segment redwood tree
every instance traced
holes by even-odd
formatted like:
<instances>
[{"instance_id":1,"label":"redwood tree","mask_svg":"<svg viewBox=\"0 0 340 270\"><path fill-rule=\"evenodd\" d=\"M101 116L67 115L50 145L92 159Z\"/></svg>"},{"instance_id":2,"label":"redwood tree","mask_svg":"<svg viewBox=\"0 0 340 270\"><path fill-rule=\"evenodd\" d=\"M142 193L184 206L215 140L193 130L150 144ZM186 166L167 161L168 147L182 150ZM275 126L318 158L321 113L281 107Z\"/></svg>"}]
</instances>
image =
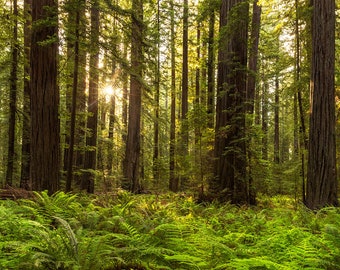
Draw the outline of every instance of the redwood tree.
<instances>
[{"instance_id":1,"label":"redwood tree","mask_svg":"<svg viewBox=\"0 0 340 270\"><path fill-rule=\"evenodd\" d=\"M47 190L51 193L56 192L59 186L60 152L59 146L60 140L59 109L59 89L57 83L57 76L58 72L57 65L58 39L58 10L57 1L53 0L32 0L32 27L30 60L31 74L30 78L31 82L31 144L30 151L31 155L30 166L30 178L33 190Z\"/></svg>"},{"instance_id":2,"label":"redwood tree","mask_svg":"<svg viewBox=\"0 0 340 270\"><path fill-rule=\"evenodd\" d=\"M327 1L314 1L313 5L312 56L312 64L311 87L312 95L309 137L309 144L306 197L306 205L312 209L318 209L328 205L338 205L337 192L336 154L335 131L335 87L334 83L335 59L335 0L329 0Z\"/></svg>"},{"instance_id":3,"label":"redwood tree","mask_svg":"<svg viewBox=\"0 0 340 270\"><path fill-rule=\"evenodd\" d=\"M215 138L215 177L211 184L212 191L223 201L231 201L238 204L248 202L248 187L246 179L246 154L245 135L246 73L247 57L248 5L246 1L242 0L232 0L230 1L222 1L220 12L220 39L218 59L218 75Z\"/></svg>"},{"instance_id":4,"label":"redwood tree","mask_svg":"<svg viewBox=\"0 0 340 270\"><path fill-rule=\"evenodd\" d=\"M128 123L128 129L125 156L123 163L123 174L124 178L123 187L130 191L135 193L140 190L140 154L141 132L142 86L143 44L143 0L132 0L132 10L134 11L132 15L131 40L131 66L130 83L129 108Z\"/></svg>"},{"instance_id":5,"label":"redwood tree","mask_svg":"<svg viewBox=\"0 0 340 270\"><path fill-rule=\"evenodd\" d=\"M10 112L9 116L8 137L8 153L7 160L6 181L6 185L12 186L14 165L15 155L15 144L16 118L17 96L18 64L18 58L19 54L18 41L18 9L17 0L13 0L13 13L14 19L13 34L13 38L11 48L12 52L12 57L10 77L10 95L9 106Z\"/></svg>"},{"instance_id":6,"label":"redwood tree","mask_svg":"<svg viewBox=\"0 0 340 270\"><path fill-rule=\"evenodd\" d=\"M98 86L99 76L98 72L99 58L99 4L98 0L94 0L92 4L91 9L91 48L89 64L90 64L89 81L88 109L87 122L87 127L88 133L86 136L86 148L84 165L84 169L87 170L84 174L81 184L81 189L86 190L90 193L94 193L94 187L95 175L94 170L96 170L97 150L97 136L98 114Z\"/></svg>"},{"instance_id":7,"label":"redwood tree","mask_svg":"<svg viewBox=\"0 0 340 270\"><path fill-rule=\"evenodd\" d=\"M22 154L21 163L21 172L20 187L25 189L29 189L30 169L30 77L30 58L31 24L31 0L24 0L24 14L25 18L24 31L24 85L23 110L23 116L22 139L22 143L21 156Z\"/></svg>"}]
</instances>

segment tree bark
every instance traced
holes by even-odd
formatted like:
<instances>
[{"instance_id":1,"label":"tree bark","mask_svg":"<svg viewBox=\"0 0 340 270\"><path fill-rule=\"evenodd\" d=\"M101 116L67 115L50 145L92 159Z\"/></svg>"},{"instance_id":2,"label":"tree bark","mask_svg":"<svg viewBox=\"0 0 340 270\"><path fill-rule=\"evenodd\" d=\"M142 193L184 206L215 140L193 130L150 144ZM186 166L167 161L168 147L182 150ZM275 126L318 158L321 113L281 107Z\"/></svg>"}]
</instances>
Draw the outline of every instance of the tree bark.
<instances>
[{"instance_id":1,"label":"tree bark","mask_svg":"<svg viewBox=\"0 0 340 270\"><path fill-rule=\"evenodd\" d=\"M183 189L187 188L188 182L188 178L187 171L190 165L187 161L188 150L189 146L189 128L187 116L188 112L188 99L189 93L188 78L189 74L188 63L188 15L188 0L183 0L183 32L182 43L183 41L182 50L182 82L181 105L181 114L180 119L181 123L180 138L179 153L181 157L180 161L182 170L181 169L180 188Z\"/></svg>"},{"instance_id":2,"label":"tree bark","mask_svg":"<svg viewBox=\"0 0 340 270\"><path fill-rule=\"evenodd\" d=\"M60 150L59 97L59 89L57 83L57 78L58 72L57 65L58 43L58 22L57 17L58 11L57 1L51 0L32 0L32 22L31 51L30 56L31 78L31 146L30 151L31 155L30 172L30 178L32 182L32 189L37 191L46 190L50 193L56 192L59 188ZM43 22L48 20L48 24Z\"/></svg>"},{"instance_id":3,"label":"tree bark","mask_svg":"<svg viewBox=\"0 0 340 270\"><path fill-rule=\"evenodd\" d=\"M208 127L213 129L214 125L215 103L215 53L214 44L215 22L215 12L214 8L211 7L209 17L208 43L208 49L207 72L207 82L208 88L207 93L208 91L207 98L207 111L209 119L208 120Z\"/></svg>"},{"instance_id":4,"label":"tree bark","mask_svg":"<svg viewBox=\"0 0 340 270\"><path fill-rule=\"evenodd\" d=\"M334 82L335 60L335 0L327 1L314 1L313 11L312 50L312 67L311 86L312 94L309 137L307 182L306 205L311 209L318 209L330 205L338 206L337 191L336 154L335 131L335 87Z\"/></svg>"},{"instance_id":5,"label":"tree bark","mask_svg":"<svg viewBox=\"0 0 340 270\"><path fill-rule=\"evenodd\" d=\"M10 84L9 115L8 138L8 152L7 159L6 182L6 186L12 186L13 182L13 177L15 154L15 145L16 117L17 95L18 68L18 56L19 52L18 43L18 11L17 0L13 0L13 13L14 19L13 34L13 38L11 47L12 53L11 69L10 76Z\"/></svg>"},{"instance_id":6,"label":"tree bark","mask_svg":"<svg viewBox=\"0 0 340 270\"><path fill-rule=\"evenodd\" d=\"M155 79L155 94L154 98L155 102L154 115L155 113L154 130L154 137L153 158L153 174L154 180L158 185L158 183L160 179L159 162L160 162L159 157L159 126L160 118L159 120L160 102L160 75L161 77L160 70L160 1L158 0L157 3L157 38L156 43L157 41L156 50L157 50L156 55Z\"/></svg>"},{"instance_id":7,"label":"tree bark","mask_svg":"<svg viewBox=\"0 0 340 270\"><path fill-rule=\"evenodd\" d=\"M246 178L246 150L245 139L246 83L247 48L248 16L248 4L242 0L233 0L231 1L222 1L220 16L220 27L221 37L219 51L217 101L216 111L215 146L215 179L212 188L218 188L221 199L226 201L230 200L234 203L239 204L248 203L249 194Z\"/></svg>"},{"instance_id":8,"label":"tree bark","mask_svg":"<svg viewBox=\"0 0 340 270\"><path fill-rule=\"evenodd\" d=\"M133 33L131 37L131 69L134 72L130 74L130 87L129 104L128 127L125 156L123 164L123 173L124 179L122 187L134 193L138 193L140 190L140 154L141 132L141 112L142 90L143 42L143 0L133 0L132 5L132 9L134 12L132 18L132 25L131 29Z\"/></svg>"},{"instance_id":9,"label":"tree bark","mask_svg":"<svg viewBox=\"0 0 340 270\"><path fill-rule=\"evenodd\" d=\"M71 113L70 132L70 140L68 152L67 168L66 187L66 192L70 192L73 180L73 166L74 162L73 158L74 154L75 136L76 121L77 103L78 80L79 58L79 42L80 34L79 36L80 15L80 11L76 9L75 14L75 31L74 54L73 72L72 95Z\"/></svg>"},{"instance_id":10,"label":"tree bark","mask_svg":"<svg viewBox=\"0 0 340 270\"><path fill-rule=\"evenodd\" d=\"M21 152L22 156L21 163L21 173L20 188L28 190L30 189L30 126L30 65L31 27L31 0L25 0L24 5L24 17L25 15L24 33L24 79L23 120L22 147Z\"/></svg>"},{"instance_id":11,"label":"tree bark","mask_svg":"<svg viewBox=\"0 0 340 270\"><path fill-rule=\"evenodd\" d=\"M280 124L279 113L280 105L279 86L279 82L278 75L276 75L275 82L275 92L274 115L274 162L275 164L279 164L280 162Z\"/></svg>"},{"instance_id":12,"label":"tree bark","mask_svg":"<svg viewBox=\"0 0 340 270\"><path fill-rule=\"evenodd\" d=\"M91 12L91 48L89 64L90 64L89 85L88 108L87 123L87 127L88 133L86 137L86 148L84 166L85 171L81 184L81 189L86 190L90 193L94 193L95 176L95 172L97 165L97 146L98 112L98 86L99 76L98 72L99 56L99 14L99 2L96 0L92 3Z\"/></svg>"},{"instance_id":13,"label":"tree bark","mask_svg":"<svg viewBox=\"0 0 340 270\"><path fill-rule=\"evenodd\" d=\"M258 67L258 52L260 32L261 14L262 10L258 3L258 0L253 0L253 11L251 27L250 46L251 44L249 55L249 64L248 62L249 73L247 79L247 112L253 115L254 111L255 93Z\"/></svg>"},{"instance_id":14,"label":"tree bark","mask_svg":"<svg viewBox=\"0 0 340 270\"><path fill-rule=\"evenodd\" d=\"M169 152L170 157L169 168L170 172L169 187L170 191L177 192L179 188L179 183L178 179L176 175L175 161L176 143L176 60L175 37L175 31L174 8L174 4L173 0L170 0L171 24L171 53L171 99L170 134L170 154Z\"/></svg>"}]
</instances>

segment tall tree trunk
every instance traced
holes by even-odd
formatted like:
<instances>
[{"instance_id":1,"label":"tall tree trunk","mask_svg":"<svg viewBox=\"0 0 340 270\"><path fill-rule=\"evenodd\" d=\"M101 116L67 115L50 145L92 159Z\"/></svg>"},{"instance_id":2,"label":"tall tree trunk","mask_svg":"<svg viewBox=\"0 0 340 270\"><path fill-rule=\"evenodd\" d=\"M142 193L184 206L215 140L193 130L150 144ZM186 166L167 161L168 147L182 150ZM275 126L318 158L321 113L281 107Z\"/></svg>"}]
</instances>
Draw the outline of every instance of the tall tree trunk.
<instances>
[{"instance_id":1,"label":"tall tree trunk","mask_svg":"<svg viewBox=\"0 0 340 270\"><path fill-rule=\"evenodd\" d=\"M159 162L159 125L160 95L160 2L161 1L157 0L157 40L156 51L157 49L155 76L155 97L154 95L155 103L155 107L154 111L155 115L154 128L154 135L153 168L153 174L154 180L157 184L157 186L160 179Z\"/></svg>"},{"instance_id":2,"label":"tall tree trunk","mask_svg":"<svg viewBox=\"0 0 340 270\"><path fill-rule=\"evenodd\" d=\"M79 38L80 12L77 8L75 16L75 31L74 54L73 74L72 93L71 115L70 130L70 140L68 154L67 167L66 188L66 192L71 191L71 187L73 180L73 167L74 159L73 161L74 151L75 136L76 118L77 100L78 80L79 58Z\"/></svg>"},{"instance_id":3,"label":"tall tree trunk","mask_svg":"<svg viewBox=\"0 0 340 270\"><path fill-rule=\"evenodd\" d=\"M132 9L134 12L132 18L132 25L131 29L133 33L131 43L131 69L134 72L130 74L130 86L129 105L128 128L125 156L123 164L123 174L124 178L123 187L131 192L136 193L140 191L140 154L141 132L141 117L142 85L143 47L143 0L132 0Z\"/></svg>"},{"instance_id":4,"label":"tall tree trunk","mask_svg":"<svg viewBox=\"0 0 340 270\"><path fill-rule=\"evenodd\" d=\"M189 17L188 10L188 0L183 0L183 29L182 62L182 84L181 107L181 141L180 146L181 162L181 166L184 170L181 171L181 181L180 185L182 189L186 188L188 184L188 177L185 172L189 169L188 167L190 166L187 161L188 150L189 138L188 121L187 117L188 111L188 95L189 91L188 84L188 77L189 73L188 66L188 15Z\"/></svg>"},{"instance_id":5,"label":"tall tree trunk","mask_svg":"<svg viewBox=\"0 0 340 270\"><path fill-rule=\"evenodd\" d=\"M21 151L22 155L21 164L21 171L20 188L29 189L30 187L29 178L30 180L30 77L30 63L31 29L31 0L24 0L24 14L25 18L24 31L24 87L23 112L23 122L22 147Z\"/></svg>"},{"instance_id":6,"label":"tall tree trunk","mask_svg":"<svg viewBox=\"0 0 340 270\"><path fill-rule=\"evenodd\" d=\"M87 48L85 43L86 37L86 26L87 22L86 13L86 0L79 0L78 8L80 13L79 32L78 73L78 78L76 112L77 112L76 119L75 139L74 143L75 147L74 152L75 158L74 169L76 173L74 176L77 187L80 185L82 175L81 171L84 166L85 144L86 144L85 140L86 134L85 135L86 125L86 89L87 73L86 68Z\"/></svg>"},{"instance_id":7,"label":"tall tree trunk","mask_svg":"<svg viewBox=\"0 0 340 270\"><path fill-rule=\"evenodd\" d=\"M250 46L251 44L249 55L249 65L248 63L249 70L249 74L247 78L247 113L252 114L254 113L255 92L256 86L257 73L258 69L258 52L260 32L261 14L262 10L258 3L258 0L253 0L253 11L251 27Z\"/></svg>"},{"instance_id":8,"label":"tall tree trunk","mask_svg":"<svg viewBox=\"0 0 340 270\"><path fill-rule=\"evenodd\" d=\"M57 2L53 0L32 0L32 28L30 61L31 73L31 146L30 151L31 155L30 172L30 178L32 182L32 190L48 190L50 194L56 192L59 188L60 152L60 134L59 111L59 89L57 83L57 77L58 73L57 64L58 42L58 35Z\"/></svg>"},{"instance_id":9,"label":"tall tree trunk","mask_svg":"<svg viewBox=\"0 0 340 270\"><path fill-rule=\"evenodd\" d=\"M266 80L265 76L263 76L262 97L261 104L262 102L262 117L261 126L263 135L262 140L262 159L264 160L268 160L268 96L269 86L267 81Z\"/></svg>"},{"instance_id":10,"label":"tall tree trunk","mask_svg":"<svg viewBox=\"0 0 340 270\"><path fill-rule=\"evenodd\" d=\"M218 86L216 114L215 159L215 181L211 188L218 188L219 194L221 200L230 200L236 204L248 203L248 184L246 180L246 150L245 139L246 85L247 43L248 10L249 8L245 1L241 0L234 0L230 1L222 1L220 16L220 29L221 37L219 51L218 76ZM227 130L225 126L229 126Z\"/></svg>"},{"instance_id":11,"label":"tall tree trunk","mask_svg":"<svg viewBox=\"0 0 340 270\"><path fill-rule=\"evenodd\" d=\"M84 165L84 169L87 170L84 174L81 184L81 189L86 190L90 193L94 193L94 189L95 175L94 170L96 170L97 151L98 107L98 85L99 77L98 73L99 55L99 14L99 4L98 0L96 0L92 3L91 10L91 48L89 64L90 64L89 85L88 105L87 126L88 133L86 137L86 148Z\"/></svg>"},{"instance_id":12,"label":"tall tree trunk","mask_svg":"<svg viewBox=\"0 0 340 270\"><path fill-rule=\"evenodd\" d=\"M122 115L123 129L122 136L123 142L126 142L127 137L127 133L128 113L128 80L128 73L126 67L125 70L123 69L122 79L123 85L122 104ZM128 49L127 41L125 41L125 43L123 47L123 59L127 59Z\"/></svg>"},{"instance_id":13,"label":"tall tree trunk","mask_svg":"<svg viewBox=\"0 0 340 270\"><path fill-rule=\"evenodd\" d=\"M11 47L12 53L11 71L10 76L10 94L9 107L10 111L9 115L8 138L8 152L7 159L6 182L6 186L12 186L13 182L13 177L15 154L15 143L16 117L17 95L18 66L18 56L19 52L18 45L18 11L17 0L13 0L13 15L14 19L13 34L13 38Z\"/></svg>"},{"instance_id":14,"label":"tall tree trunk","mask_svg":"<svg viewBox=\"0 0 340 270\"><path fill-rule=\"evenodd\" d=\"M249 71L247 79L247 95L246 99L247 105L247 112L251 117L247 124L249 126L253 125L255 97L256 86L256 82L258 70L257 66L258 60L258 50L260 33L261 11L261 6L258 5L258 0L253 0L253 10L251 27L250 46L249 60L248 67ZM248 139L248 147L247 145L249 168L249 173L248 177L249 185L249 204L256 204L256 199L255 188L253 183L252 172L252 166L251 168L252 160L252 151L250 148L251 143L251 139Z\"/></svg>"},{"instance_id":15,"label":"tall tree trunk","mask_svg":"<svg viewBox=\"0 0 340 270\"><path fill-rule=\"evenodd\" d=\"M275 92L274 115L274 163L279 164L280 162L280 131L279 112L280 107L279 90L279 81L278 76L276 76L275 81Z\"/></svg>"},{"instance_id":16,"label":"tall tree trunk","mask_svg":"<svg viewBox=\"0 0 340 270\"><path fill-rule=\"evenodd\" d=\"M312 74L311 79L312 101L310 120L308 166L307 176L306 205L312 209L318 209L330 205L338 206L337 191L336 152L335 133L335 87L334 82L335 60L335 0L327 1L314 1L313 12L312 51Z\"/></svg>"},{"instance_id":17,"label":"tall tree trunk","mask_svg":"<svg viewBox=\"0 0 340 270\"><path fill-rule=\"evenodd\" d=\"M208 49L207 72L207 86L208 84L207 90L208 94L207 95L207 112L209 117L208 122L208 127L213 129L214 125L215 102L215 53L214 44L215 22L215 11L213 7L210 8L209 20L208 43Z\"/></svg>"},{"instance_id":18,"label":"tall tree trunk","mask_svg":"<svg viewBox=\"0 0 340 270\"><path fill-rule=\"evenodd\" d=\"M306 197L305 190L305 151L308 145L307 134L305 124L305 113L303 108L302 95L301 85L300 80L301 74L300 60L301 62L300 51L300 39L299 20L298 15L299 1L295 0L295 10L296 14L295 23L295 36L296 48L295 77L297 88L297 90L294 96L294 122L297 122L297 107L298 105L300 120L300 129L295 123L294 128L294 143L295 153L298 153L300 148L301 157L301 168L302 188L302 192L303 202L305 202L305 195ZM298 129L300 130L301 134L300 143L300 147L298 143L299 142Z\"/></svg>"},{"instance_id":19,"label":"tall tree trunk","mask_svg":"<svg viewBox=\"0 0 340 270\"><path fill-rule=\"evenodd\" d=\"M174 8L174 4L173 0L170 0L171 24L171 53L171 114L170 119L171 117L170 124L170 159L169 168L170 172L169 187L170 191L177 192L179 188L179 183L177 175L176 177L175 164L176 142L176 64L175 59L176 61L175 37L175 29Z\"/></svg>"}]
</instances>

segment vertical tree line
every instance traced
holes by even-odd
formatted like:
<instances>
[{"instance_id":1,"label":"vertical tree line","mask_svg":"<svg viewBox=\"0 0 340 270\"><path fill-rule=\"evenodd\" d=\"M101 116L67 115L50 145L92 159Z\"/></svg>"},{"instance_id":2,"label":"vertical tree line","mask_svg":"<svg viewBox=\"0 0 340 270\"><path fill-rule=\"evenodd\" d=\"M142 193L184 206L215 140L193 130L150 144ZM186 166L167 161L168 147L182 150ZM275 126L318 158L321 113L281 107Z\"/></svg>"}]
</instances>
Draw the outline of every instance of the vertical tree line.
<instances>
[{"instance_id":1,"label":"vertical tree line","mask_svg":"<svg viewBox=\"0 0 340 270\"><path fill-rule=\"evenodd\" d=\"M0 85L1 89L0 120L1 133L6 139L0 146L4 154L0 165L3 169L3 185L35 190L48 190L51 194L61 189L91 192L119 187L134 193L141 192L145 189L177 192L184 191L199 193L203 199L227 201L237 204L256 204L256 192L268 194L301 194L306 205L313 209L337 204L335 89L336 44L335 1L257 1L234 0L228 1L154 0L147 2L140 0L66 0L26 0L22 3L15 0L0 8L4 15L0 20L5 27L1 34L0 47L5 53L0 58ZM309 104L309 87L312 94Z\"/></svg>"}]
</instances>

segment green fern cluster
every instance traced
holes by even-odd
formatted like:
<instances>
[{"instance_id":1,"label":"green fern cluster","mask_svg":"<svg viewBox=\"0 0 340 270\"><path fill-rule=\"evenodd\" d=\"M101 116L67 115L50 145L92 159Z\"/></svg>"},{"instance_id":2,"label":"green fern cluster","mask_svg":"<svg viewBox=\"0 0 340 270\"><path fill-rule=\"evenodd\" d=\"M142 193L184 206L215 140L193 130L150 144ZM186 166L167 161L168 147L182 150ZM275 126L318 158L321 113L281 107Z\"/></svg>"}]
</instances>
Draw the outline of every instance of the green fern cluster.
<instances>
[{"instance_id":1,"label":"green fern cluster","mask_svg":"<svg viewBox=\"0 0 340 270\"><path fill-rule=\"evenodd\" d=\"M340 211L335 208L327 208L315 213L308 210L301 205L293 207L293 201L287 197L265 198L258 208L237 207L230 204L216 204L200 205L195 203L192 197L167 194L159 196L151 195L136 196L122 191L117 194L91 197L60 192L48 197L46 192L35 193L35 200L7 201L0 202L0 269L170 269L333 269L340 269Z\"/></svg>"}]
</instances>

